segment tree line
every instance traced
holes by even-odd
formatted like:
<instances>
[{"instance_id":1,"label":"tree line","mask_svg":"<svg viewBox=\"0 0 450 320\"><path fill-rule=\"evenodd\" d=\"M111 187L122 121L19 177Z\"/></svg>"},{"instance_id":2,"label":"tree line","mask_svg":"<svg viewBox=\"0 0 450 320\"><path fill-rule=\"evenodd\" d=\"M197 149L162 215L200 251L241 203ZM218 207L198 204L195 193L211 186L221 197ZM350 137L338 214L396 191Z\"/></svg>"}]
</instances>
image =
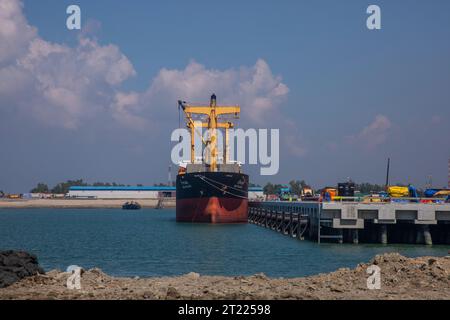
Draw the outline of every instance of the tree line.
<instances>
[{"instance_id":1,"label":"tree line","mask_svg":"<svg viewBox=\"0 0 450 320\"><path fill-rule=\"evenodd\" d=\"M67 194L71 186L84 186L107 187L128 187L132 185L112 182L113 183L105 182L97 182L90 184L81 179L77 180L70 180L56 184L55 186L51 188L45 183L39 183L29 192L34 193L42 193ZM288 186L290 187L292 193L299 195L302 189L309 185L303 180L292 180L287 184L275 184L268 182L263 188L264 194L278 194L281 188ZM355 186L355 190L357 190L364 194L368 194L372 192L376 192L385 191L385 186L383 185L367 183L357 183ZM153 186L166 186L169 184L158 183ZM250 187L258 187L260 186L252 183L251 182ZM142 187L142 184L137 184L138 187ZM403 184L395 184L399 186ZM320 189L316 191L320 191Z\"/></svg>"},{"instance_id":2,"label":"tree line","mask_svg":"<svg viewBox=\"0 0 450 320\"><path fill-rule=\"evenodd\" d=\"M81 179L76 180L70 180L56 184L54 187L50 188L47 184L43 183L38 183L37 186L30 190L30 193L46 193L61 194L65 194L69 192L70 187L75 186L83 186L106 187L129 187L132 185L126 184L122 184L114 182L110 183L101 182L97 182L90 184L86 182ZM155 186L166 186L167 184L158 183L160 184L155 184ZM138 184L135 186L141 187L144 185Z\"/></svg>"},{"instance_id":3,"label":"tree line","mask_svg":"<svg viewBox=\"0 0 450 320\"><path fill-rule=\"evenodd\" d=\"M279 184L273 184L269 181L263 188L264 193L268 195L269 194L277 194L279 193L281 188L285 187L287 185ZM292 193L295 194L300 194L302 188L308 185L306 183L304 180L298 181L300 180L291 180L288 185L290 188Z\"/></svg>"}]
</instances>

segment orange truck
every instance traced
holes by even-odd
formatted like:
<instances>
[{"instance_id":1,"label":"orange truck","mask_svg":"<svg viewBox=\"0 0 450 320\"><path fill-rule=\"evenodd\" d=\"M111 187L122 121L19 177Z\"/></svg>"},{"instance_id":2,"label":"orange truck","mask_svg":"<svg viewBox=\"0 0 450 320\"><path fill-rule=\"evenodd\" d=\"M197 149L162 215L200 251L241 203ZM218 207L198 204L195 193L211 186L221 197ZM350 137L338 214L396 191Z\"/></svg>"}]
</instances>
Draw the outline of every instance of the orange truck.
<instances>
[{"instance_id":1,"label":"orange truck","mask_svg":"<svg viewBox=\"0 0 450 320\"><path fill-rule=\"evenodd\" d=\"M329 196L329 200L333 201L334 200L337 198L338 194L338 192L336 188L332 188L329 187L325 188L324 188L321 193L321 198L323 199L327 199L327 193Z\"/></svg>"}]
</instances>

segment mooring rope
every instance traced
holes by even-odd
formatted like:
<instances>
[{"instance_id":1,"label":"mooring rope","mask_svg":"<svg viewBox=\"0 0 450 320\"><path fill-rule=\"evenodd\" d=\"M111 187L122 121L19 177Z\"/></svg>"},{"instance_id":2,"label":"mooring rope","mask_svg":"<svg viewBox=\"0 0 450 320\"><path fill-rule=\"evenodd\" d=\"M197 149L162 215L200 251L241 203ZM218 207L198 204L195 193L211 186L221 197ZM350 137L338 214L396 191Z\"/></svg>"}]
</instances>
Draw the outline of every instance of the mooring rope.
<instances>
[{"instance_id":1,"label":"mooring rope","mask_svg":"<svg viewBox=\"0 0 450 320\"><path fill-rule=\"evenodd\" d=\"M205 179L209 180L216 183L226 187L229 188L233 189L239 192L246 192L239 189L235 188L231 186L229 186L225 184L215 180L211 178L209 178L205 176L200 176L203 177Z\"/></svg>"},{"instance_id":2,"label":"mooring rope","mask_svg":"<svg viewBox=\"0 0 450 320\"><path fill-rule=\"evenodd\" d=\"M214 188L215 188L220 191L224 193L225 194L229 194L236 197L243 199L248 199L248 197L246 197L239 195L233 193L222 189L206 180L204 176L199 175L195 176L199 178L203 181ZM216 180L216 183L220 183L221 182L217 182ZM211 179L212 180L214 181L215 180Z\"/></svg>"}]
</instances>

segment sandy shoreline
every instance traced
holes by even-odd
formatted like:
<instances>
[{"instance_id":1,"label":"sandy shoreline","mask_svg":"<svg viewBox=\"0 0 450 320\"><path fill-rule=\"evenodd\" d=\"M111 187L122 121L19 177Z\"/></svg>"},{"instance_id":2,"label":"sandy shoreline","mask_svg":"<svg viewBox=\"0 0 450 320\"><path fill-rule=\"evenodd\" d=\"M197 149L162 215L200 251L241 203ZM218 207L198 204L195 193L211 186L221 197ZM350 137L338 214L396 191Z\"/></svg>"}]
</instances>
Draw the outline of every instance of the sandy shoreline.
<instances>
[{"instance_id":1,"label":"sandy shoreline","mask_svg":"<svg viewBox=\"0 0 450 320\"><path fill-rule=\"evenodd\" d=\"M121 208L124 203L128 201L137 201L144 208L155 208L158 204L158 199L41 199L19 200L14 200L0 199L0 209L3 208L78 208L82 209L97 208ZM164 200L164 207L175 207L175 200Z\"/></svg>"},{"instance_id":2,"label":"sandy shoreline","mask_svg":"<svg viewBox=\"0 0 450 320\"><path fill-rule=\"evenodd\" d=\"M269 278L262 274L246 277L205 276L193 273L177 277L137 278L120 278L108 276L99 269L92 269L84 272L81 278L81 290L70 290L66 288L66 281L70 274L55 270L43 275L39 275L24 279L6 288L0 289L0 299L149 299L153 300L176 299L284 299L379 299L383 300L398 299L429 299L450 300L450 257L431 257L407 258L394 253L377 256L368 263L359 265L354 269L340 269L334 272L307 277L287 279L281 278ZM367 289L367 267L374 264L381 269L381 290L371 290Z\"/></svg>"}]
</instances>

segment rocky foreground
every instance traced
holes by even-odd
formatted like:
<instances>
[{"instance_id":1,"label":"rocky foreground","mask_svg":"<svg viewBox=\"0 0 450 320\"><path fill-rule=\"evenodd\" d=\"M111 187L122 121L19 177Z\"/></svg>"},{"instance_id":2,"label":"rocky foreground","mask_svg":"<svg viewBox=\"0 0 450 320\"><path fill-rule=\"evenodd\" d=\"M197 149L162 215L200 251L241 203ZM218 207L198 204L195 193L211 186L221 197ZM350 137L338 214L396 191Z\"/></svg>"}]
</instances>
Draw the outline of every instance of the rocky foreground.
<instances>
[{"instance_id":1,"label":"rocky foreground","mask_svg":"<svg viewBox=\"0 0 450 320\"><path fill-rule=\"evenodd\" d=\"M262 274L246 277L201 276L193 273L178 277L144 278L118 278L109 276L98 269L90 269L81 275L81 290L68 290L65 283L71 274L55 270L25 278L5 288L0 289L0 299L446 299L450 299L450 257L433 257L407 258L394 253L377 256L367 264L360 264L354 269L340 269L332 273L300 278L269 278ZM371 290L367 289L367 268L374 264L381 268L381 290Z\"/></svg>"},{"instance_id":2,"label":"rocky foreground","mask_svg":"<svg viewBox=\"0 0 450 320\"><path fill-rule=\"evenodd\" d=\"M43 274L44 270L39 266L38 262L37 257L33 255L26 252L14 251L10 250L8 251L0 251L0 288L6 287L26 277L32 276L38 274Z\"/></svg>"}]
</instances>

